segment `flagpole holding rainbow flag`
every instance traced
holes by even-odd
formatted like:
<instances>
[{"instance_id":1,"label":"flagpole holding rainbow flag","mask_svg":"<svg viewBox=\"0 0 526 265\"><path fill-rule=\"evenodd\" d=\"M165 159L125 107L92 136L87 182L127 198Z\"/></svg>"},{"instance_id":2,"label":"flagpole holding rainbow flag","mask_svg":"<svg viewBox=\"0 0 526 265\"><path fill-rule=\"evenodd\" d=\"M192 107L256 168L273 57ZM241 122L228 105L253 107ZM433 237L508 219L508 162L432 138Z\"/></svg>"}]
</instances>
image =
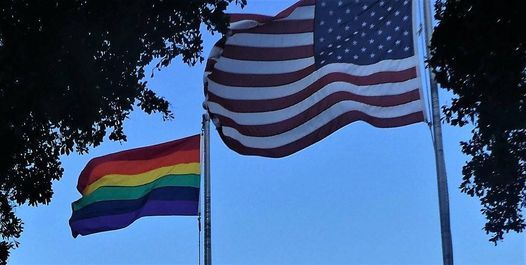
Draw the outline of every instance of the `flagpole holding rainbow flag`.
<instances>
[{"instance_id":1,"label":"flagpole holding rainbow flag","mask_svg":"<svg viewBox=\"0 0 526 265\"><path fill-rule=\"evenodd\" d=\"M204 196L204 265L212 265L211 258L211 194L210 171L210 136L209 123L210 119L208 113L204 113L202 119L203 149L203 156Z\"/></svg>"}]
</instances>

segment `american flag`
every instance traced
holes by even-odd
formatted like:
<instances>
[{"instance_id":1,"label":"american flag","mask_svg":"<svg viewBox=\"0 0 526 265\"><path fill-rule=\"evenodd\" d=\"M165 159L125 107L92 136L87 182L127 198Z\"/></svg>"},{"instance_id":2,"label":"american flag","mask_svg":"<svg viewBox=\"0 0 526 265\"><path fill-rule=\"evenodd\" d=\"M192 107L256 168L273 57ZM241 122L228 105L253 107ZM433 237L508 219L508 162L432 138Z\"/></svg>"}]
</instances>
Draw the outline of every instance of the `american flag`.
<instances>
[{"instance_id":1,"label":"american flag","mask_svg":"<svg viewBox=\"0 0 526 265\"><path fill-rule=\"evenodd\" d=\"M424 105L422 99L415 40L415 23L413 19L413 1L407 0L302 0L274 16L250 14L231 14L230 33L217 43L210 54L205 72L206 107L224 142L232 149L241 154L277 157L290 155L324 138L345 125L360 120L381 128L402 126L424 121Z\"/></svg>"}]
</instances>

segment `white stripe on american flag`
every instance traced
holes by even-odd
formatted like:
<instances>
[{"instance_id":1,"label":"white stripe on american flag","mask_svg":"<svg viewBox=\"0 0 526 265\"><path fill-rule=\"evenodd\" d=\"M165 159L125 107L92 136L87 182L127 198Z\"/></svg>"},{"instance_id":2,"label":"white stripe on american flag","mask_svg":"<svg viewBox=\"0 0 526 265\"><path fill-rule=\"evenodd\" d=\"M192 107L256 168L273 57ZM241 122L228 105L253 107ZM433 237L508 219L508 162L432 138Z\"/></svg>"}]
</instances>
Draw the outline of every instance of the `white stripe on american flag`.
<instances>
[{"instance_id":1,"label":"white stripe on american flag","mask_svg":"<svg viewBox=\"0 0 526 265\"><path fill-rule=\"evenodd\" d=\"M303 6L295 9L290 15L285 18L279 19L277 20L299 20L310 19L314 19L315 11L315 6Z\"/></svg>"},{"instance_id":2,"label":"white stripe on american flag","mask_svg":"<svg viewBox=\"0 0 526 265\"><path fill-rule=\"evenodd\" d=\"M297 71L312 65L314 64L314 57L300 59L281 61L251 61L237 60L221 57L223 58L218 59L215 65L215 69L221 70L227 72L243 74L277 74Z\"/></svg>"},{"instance_id":3,"label":"white stripe on american flag","mask_svg":"<svg viewBox=\"0 0 526 265\"><path fill-rule=\"evenodd\" d=\"M260 23L254 20L243 20L237 22L231 23L229 28L232 30L236 30L247 29L255 27L259 25L260 25Z\"/></svg>"},{"instance_id":4,"label":"white stripe on american flag","mask_svg":"<svg viewBox=\"0 0 526 265\"><path fill-rule=\"evenodd\" d=\"M313 33L312 32L308 33L284 34L263 34L245 33L241 33L235 34L227 39L226 44L239 46L258 47L267 47L271 48L288 47L300 46L313 44Z\"/></svg>"}]
</instances>

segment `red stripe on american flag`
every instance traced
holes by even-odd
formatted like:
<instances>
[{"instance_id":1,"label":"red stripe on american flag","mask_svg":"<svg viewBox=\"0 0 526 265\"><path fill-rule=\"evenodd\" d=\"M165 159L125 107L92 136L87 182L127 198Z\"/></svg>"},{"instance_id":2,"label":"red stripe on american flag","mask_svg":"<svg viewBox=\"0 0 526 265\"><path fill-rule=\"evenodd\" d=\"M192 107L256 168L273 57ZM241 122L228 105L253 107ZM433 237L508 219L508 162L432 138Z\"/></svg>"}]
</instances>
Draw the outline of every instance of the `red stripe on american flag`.
<instances>
[{"instance_id":1,"label":"red stripe on american flag","mask_svg":"<svg viewBox=\"0 0 526 265\"><path fill-rule=\"evenodd\" d=\"M314 29L314 20L310 19L308 20L291 20L273 21L260 26L257 26L253 28L237 30L232 30L232 34L241 33L249 33L272 34L288 34L299 33L312 32Z\"/></svg>"},{"instance_id":2,"label":"red stripe on american flag","mask_svg":"<svg viewBox=\"0 0 526 265\"><path fill-rule=\"evenodd\" d=\"M279 13L278 15L274 16L269 16L257 14L231 14L230 17L230 22L232 23L245 20L253 20L262 23L270 20L286 18L288 16L298 7L315 5L316 1L317 0L302 0L293 5Z\"/></svg>"},{"instance_id":3,"label":"red stripe on american flag","mask_svg":"<svg viewBox=\"0 0 526 265\"><path fill-rule=\"evenodd\" d=\"M213 81L220 84L228 86L249 87L264 87L285 85L299 80L314 72L316 66L312 65L299 71L281 74L239 74L224 72L214 68L213 72L208 77ZM335 75L345 75L346 81L353 84L361 86L404 81L414 78L416 75L416 67L412 67L408 69L400 71L379 72L365 76L355 76L343 73L335 73Z\"/></svg>"},{"instance_id":4,"label":"red stripe on american flag","mask_svg":"<svg viewBox=\"0 0 526 265\"><path fill-rule=\"evenodd\" d=\"M205 70L207 72L212 71L214 69L215 65L217 62L217 61L212 59L208 59L206 63Z\"/></svg>"},{"instance_id":5,"label":"red stripe on american flag","mask_svg":"<svg viewBox=\"0 0 526 265\"><path fill-rule=\"evenodd\" d=\"M353 122L361 120L379 128L385 128L398 127L424 121L423 111L422 113L421 111L398 117L392 118L378 118L370 116L360 112L348 112L327 123L323 126L304 137L288 144L275 148L267 148L263 149L246 147L236 140L226 136L219 130L220 135L222 139L228 147L237 152L244 155L254 155L277 158L287 156L307 147L323 139L339 129Z\"/></svg>"},{"instance_id":6,"label":"red stripe on american flag","mask_svg":"<svg viewBox=\"0 0 526 265\"><path fill-rule=\"evenodd\" d=\"M241 113L251 113L272 111L286 108L297 104L305 99L312 94L303 93L301 90L300 92L289 96L275 99L261 100L237 100L225 99L217 96L212 93L208 93L208 100L217 103L230 111ZM359 95L345 91L338 91L327 96L324 100L330 100L332 104L346 100L360 102L368 105L384 107L397 106L395 105L403 104L420 99L420 95L419 88L415 88L414 90L396 95L370 96ZM317 88L317 91L323 87L313 86Z\"/></svg>"},{"instance_id":7,"label":"red stripe on american flag","mask_svg":"<svg viewBox=\"0 0 526 265\"><path fill-rule=\"evenodd\" d=\"M314 56L314 49L313 45L309 45L293 47L275 48L247 47L243 46L226 45L221 57L240 60L263 61L275 61L290 60L310 57Z\"/></svg>"},{"instance_id":8,"label":"red stripe on american flag","mask_svg":"<svg viewBox=\"0 0 526 265\"><path fill-rule=\"evenodd\" d=\"M315 66L311 65L303 69L294 72L279 74L239 74L224 72L214 68L213 72L209 76L210 79L217 83L229 86L256 87L276 86L281 85L288 84L299 80L303 78L311 73L315 70Z\"/></svg>"}]
</instances>

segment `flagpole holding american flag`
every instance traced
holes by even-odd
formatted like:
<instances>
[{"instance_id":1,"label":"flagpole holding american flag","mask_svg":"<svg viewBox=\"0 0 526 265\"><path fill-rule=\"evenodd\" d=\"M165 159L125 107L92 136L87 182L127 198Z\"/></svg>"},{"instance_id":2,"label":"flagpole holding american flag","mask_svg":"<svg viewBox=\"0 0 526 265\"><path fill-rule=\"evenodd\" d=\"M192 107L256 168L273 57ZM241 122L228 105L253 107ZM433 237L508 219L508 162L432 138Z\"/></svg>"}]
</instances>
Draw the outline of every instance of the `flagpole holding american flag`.
<instances>
[{"instance_id":1,"label":"flagpole holding american flag","mask_svg":"<svg viewBox=\"0 0 526 265\"><path fill-rule=\"evenodd\" d=\"M452 240L450 224L449 201L448 189L443 146L439 104L438 87L434 77L434 74L430 68L428 68L430 80L430 90L432 114L432 128L436 165L439 202L440 221L441 229L442 248L443 260L443 265L453 265L453 255ZM429 0L424 0L424 16L426 33L425 35L426 51L428 58L430 55L430 42L433 30L431 4Z\"/></svg>"},{"instance_id":2,"label":"flagpole holding american flag","mask_svg":"<svg viewBox=\"0 0 526 265\"><path fill-rule=\"evenodd\" d=\"M206 112L203 116L202 124L203 138L203 149L204 189L204 265L212 265L211 258L211 196L210 173L210 145L209 116Z\"/></svg>"},{"instance_id":3,"label":"flagpole holding american flag","mask_svg":"<svg viewBox=\"0 0 526 265\"><path fill-rule=\"evenodd\" d=\"M273 16L254 14L230 14L230 31L212 47L205 69L204 87L206 98L206 108L223 142L233 150L241 154L278 158L291 155L321 140L350 123L362 121L380 128L393 128L426 121L420 69L421 58L416 39L417 25L416 14L425 8L427 32L425 41L429 42L432 25L430 21L429 0L416 10L421 0L300 0ZM433 136L437 170L443 257L445 265L453 264L446 175L442 144L437 86L430 73L431 81Z\"/></svg>"}]
</instances>

